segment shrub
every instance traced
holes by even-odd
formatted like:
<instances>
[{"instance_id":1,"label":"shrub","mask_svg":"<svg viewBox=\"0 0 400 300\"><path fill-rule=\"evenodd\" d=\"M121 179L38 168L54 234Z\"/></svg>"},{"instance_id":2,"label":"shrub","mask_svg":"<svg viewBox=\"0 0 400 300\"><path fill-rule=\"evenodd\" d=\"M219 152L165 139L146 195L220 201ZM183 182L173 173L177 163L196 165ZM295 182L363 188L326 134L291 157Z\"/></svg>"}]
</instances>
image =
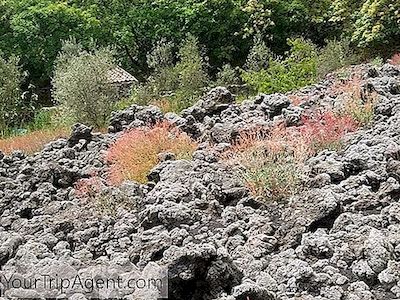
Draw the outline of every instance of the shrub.
<instances>
[{"instance_id":1,"label":"shrub","mask_svg":"<svg viewBox=\"0 0 400 300\"><path fill-rule=\"evenodd\" d=\"M178 74L174 67L175 56L174 58L174 44L163 39L156 43L156 44L151 52L147 56L147 64L153 71L152 75L149 78L147 84L151 86L153 90L153 94L157 95L161 95L167 93L176 89L178 84Z\"/></svg>"},{"instance_id":2,"label":"shrub","mask_svg":"<svg viewBox=\"0 0 400 300\"><path fill-rule=\"evenodd\" d=\"M242 78L254 91L266 93L287 92L314 83L316 78L316 58L317 54L315 45L302 39L288 40L291 47L285 59L277 58L274 59L270 58L268 68L257 71L246 71L242 72Z\"/></svg>"},{"instance_id":3,"label":"shrub","mask_svg":"<svg viewBox=\"0 0 400 300\"><path fill-rule=\"evenodd\" d=\"M41 150L44 146L46 144L58 138L65 137L69 135L70 131L64 128L57 128L59 129L47 130L42 130L30 132L24 135L20 136L9 137L4 139L0 139L0 150L5 153L9 154L16 150L24 151L27 154L32 154Z\"/></svg>"},{"instance_id":4,"label":"shrub","mask_svg":"<svg viewBox=\"0 0 400 300\"><path fill-rule=\"evenodd\" d=\"M108 74L114 65L114 61L112 53L109 49L103 49L97 50L91 53L76 47L74 52L70 42L66 42L57 60L53 80L53 96L55 101L66 107L72 114L76 121L92 125L99 128L104 126L111 112L117 97L117 90L108 82Z\"/></svg>"},{"instance_id":5,"label":"shrub","mask_svg":"<svg viewBox=\"0 0 400 300\"><path fill-rule=\"evenodd\" d=\"M185 41L178 51L178 55L179 61L175 67L175 69L179 77L179 84L176 95L181 102L184 102L184 106L190 106L195 100L199 96L203 93L203 89L208 85L209 81L207 70L208 66L208 60L204 53L200 48L197 38L192 35L188 35Z\"/></svg>"},{"instance_id":6,"label":"shrub","mask_svg":"<svg viewBox=\"0 0 400 300\"><path fill-rule=\"evenodd\" d=\"M246 71L252 71L257 72L268 68L270 58L272 57L272 51L268 48L266 44L263 40L261 35L257 34L254 38L252 48L251 48L247 57L246 62L244 67Z\"/></svg>"},{"instance_id":7,"label":"shrub","mask_svg":"<svg viewBox=\"0 0 400 300\"><path fill-rule=\"evenodd\" d=\"M350 42L347 38L340 41L335 39L327 42L327 45L319 51L317 62L317 72L318 78L322 78L329 73L333 71L343 67L357 62L357 58L350 46Z\"/></svg>"},{"instance_id":8,"label":"shrub","mask_svg":"<svg viewBox=\"0 0 400 300\"><path fill-rule=\"evenodd\" d=\"M208 64L207 59L200 47L197 38L189 34L178 51L178 61L174 66L173 44L163 40L157 43L151 53L148 54L148 65L153 71L145 83L135 88L132 95L132 102L142 105L147 105L153 102L164 101L172 102L169 105L176 113L187 107L193 104L202 93L204 88L208 86L209 80L207 72Z\"/></svg>"},{"instance_id":9,"label":"shrub","mask_svg":"<svg viewBox=\"0 0 400 300\"><path fill-rule=\"evenodd\" d=\"M158 163L158 154L165 152L170 152L175 154L178 159L190 158L192 153L196 148L196 143L178 129L166 122L162 122L151 128L138 128L125 132L109 149L106 156L106 161L111 164L109 179L112 184L118 184L125 180L133 180L142 183L146 183L148 172Z\"/></svg>"},{"instance_id":10,"label":"shrub","mask_svg":"<svg viewBox=\"0 0 400 300\"><path fill-rule=\"evenodd\" d=\"M225 64L216 75L216 80L215 85L218 86L225 86L238 85L242 82L240 82L240 78L236 69L234 68L229 64Z\"/></svg>"}]
</instances>

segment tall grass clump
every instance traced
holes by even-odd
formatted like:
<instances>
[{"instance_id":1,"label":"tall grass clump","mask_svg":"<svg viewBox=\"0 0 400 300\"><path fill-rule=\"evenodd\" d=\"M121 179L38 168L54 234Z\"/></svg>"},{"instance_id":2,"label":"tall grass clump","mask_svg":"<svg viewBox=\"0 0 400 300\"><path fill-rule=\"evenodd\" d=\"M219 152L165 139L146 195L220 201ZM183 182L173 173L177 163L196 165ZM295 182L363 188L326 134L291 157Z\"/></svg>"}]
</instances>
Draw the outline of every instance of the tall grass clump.
<instances>
[{"instance_id":1,"label":"tall grass clump","mask_svg":"<svg viewBox=\"0 0 400 300\"><path fill-rule=\"evenodd\" d=\"M231 165L240 167L238 173L254 197L265 199L280 200L288 197L296 192L299 186L301 171L301 164L308 155L308 149L303 140L293 140L289 139L285 127L281 125L267 131L262 129L258 129L248 132L243 132L232 148L224 156L225 160Z\"/></svg>"},{"instance_id":2,"label":"tall grass clump","mask_svg":"<svg viewBox=\"0 0 400 300\"><path fill-rule=\"evenodd\" d=\"M341 139L344 135L357 129L359 125L349 116L336 115L332 112L316 113L302 119L303 125L296 127L286 127L282 124L269 129L257 129L253 131L242 133L232 148L225 153L223 157L228 164L237 167L239 175L254 197L264 200L281 200L289 197L300 190L304 164L307 159L323 149L339 150L342 145Z\"/></svg>"},{"instance_id":3,"label":"tall grass clump","mask_svg":"<svg viewBox=\"0 0 400 300\"><path fill-rule=\"evenodd\" d=\"M331 87L331 92L339 99L340 99L339 103L342 103L342 106L339 110L339 114L350 117L360 126L365 126L371 123L374 117L374 106L377 101L377 93L373 92L365 95L362 91L362 79L360 75L354 75L344 81L337 83Z\"/></svg>"},{"instance_id":4,"label":"tall grass clump","mask_svg":"<svg viewBox=\"0 0 400 300\"><path fill-rule=\"evenodd\" d=\"M138 128L125 132L109 149L106 156L106 160L110 165L109 179L111 184L119 184L125 180L131 180L146 184L148 172L158 163L158 154L165 152L169 152L174 153L177 159L189 159L198 145L191 138L181 131L167 122L162 122L150 128Z\"/></svg>"}]
</instances>

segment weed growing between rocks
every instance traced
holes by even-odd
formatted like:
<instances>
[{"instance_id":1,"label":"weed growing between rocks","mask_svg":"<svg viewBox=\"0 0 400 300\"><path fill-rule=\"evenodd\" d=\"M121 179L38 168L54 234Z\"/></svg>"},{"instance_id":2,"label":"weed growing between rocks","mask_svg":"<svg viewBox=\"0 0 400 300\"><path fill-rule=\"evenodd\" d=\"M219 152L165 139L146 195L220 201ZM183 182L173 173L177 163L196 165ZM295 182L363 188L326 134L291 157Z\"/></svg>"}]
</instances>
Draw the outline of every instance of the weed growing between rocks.
<instances>
[{"instance_id":1,"label":"weed growing between rocks","mask_svg":"<svg viewBox=\"0 0 400 300\"><path fill-rule=\"evenodd\" d=\"M177 159L189 159L198 145L187 135L167 122L161 122L152 127L146 127L136 128L126 132L109 148L106 157L106 161L112 166L110 167L109 180L110 184L117 185L126 180L131 180L143 183L147 183L147 176L150 171L159 161L158 155L165 152L173 153Z\"/></svg>"},{"instance_id":2,"label":"weed growing between rocks","mask_svg":"<svg viewBox=\"0 0 400 300\"><path fill-rule=\"evenodd\" d=\"M79 180L75 185L75 193L77 198L93 206L97 212L101 215L116 215L118 208L123 207L127 209L131 209L135 206L135 202L124 194L118 189L113 189L113 187L109 187L105 184L101 178L94 174L92 177Z\"/></svg>"},{"instance_id":3,"label":"weed growing between rocks","mask_svg":"<svg viewBox=\"0 0 400 300\"><path fill-rule=\"evenodd\" d=\"M339 108L339 114L350 117L360 126L364 126L372 122L374 115L374 106L377 101L377 94L374 92L364 95L361 88L362 82L361 75L357 74L342 82L335 84L331 87L331 91L334 95L340 99L339 103L343 103L343 107Z\"/></svg>"},{"instance_id":4,"label":"weed growing between rocks","mask_svg":"<svg viewBox=\"0 0 400 300\"><path fill-rule=\"evenodd\" d=\"M301 165L309 155L309 150L303 139L291 139L285 126L280 125L268 131L264 129L257 129L251 132L243 132L235 144L224 156L229 164L239 166L239 174L254 197L262 199L279 200L292 196L298 189L301 176Z\"/></svg>"},{"instance_id":5,"label":"weed growing between rocks","mask_svg":"<svg viewBox=\"0 0 400 300\"><path fill-rule=\"evenodd\" d=\"M230 164L239 166L239 174L254 197L265 200L280 200L290 197L301 188L301 181L304 171L303 165L308 158L325 149L334 150L339 150L342 145L341 141L343 136L348 133L357 130L358 126L357 122L349 116L341 116L329 111L322 113L315 113L302 119L302 125L297 127L286 127L281 124L271 129L258 129L252 132L243 132L232 148L224 155L224 159Z\"/></svg>"},{"instance_id":6,"label":"weed growing between rocks","mask_svg":"<svg viewBox=\"0 0 400 300\"><path fill-rule=\"evenodd\" d=\"M303 117L303 125L294 129L295 135L291 134L295 139L301 139L309 149L308 153L313 155L325 149L332 150L339 150L342 146L342 137L349 132L354 132L358 127L357 123L350 115L338 115L330 111L322 113L317 113L310 117ZM298 138L296 136L298 131Z\"/></svg>"}]
</instances>

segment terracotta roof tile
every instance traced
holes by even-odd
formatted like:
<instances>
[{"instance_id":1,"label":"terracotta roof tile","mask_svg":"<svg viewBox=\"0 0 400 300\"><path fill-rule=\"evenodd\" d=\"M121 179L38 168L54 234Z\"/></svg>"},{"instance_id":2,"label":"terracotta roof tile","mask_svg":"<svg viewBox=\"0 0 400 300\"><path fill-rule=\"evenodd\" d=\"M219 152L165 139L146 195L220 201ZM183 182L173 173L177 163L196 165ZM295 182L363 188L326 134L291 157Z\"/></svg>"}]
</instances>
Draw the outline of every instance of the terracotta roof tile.
<instances>
[{"instance_id":1,"label":"terracotta roof tile","mask_svg":"<svg viewBox=\"0 0 400 300\"><path fill-rule=\"evenodd\" d=\"M129 83L138 82L138 80L132 75L120 67L116 67L110 71L109 70L108 77L108 78L111 83Z\"/></svg>"}]
</instances>

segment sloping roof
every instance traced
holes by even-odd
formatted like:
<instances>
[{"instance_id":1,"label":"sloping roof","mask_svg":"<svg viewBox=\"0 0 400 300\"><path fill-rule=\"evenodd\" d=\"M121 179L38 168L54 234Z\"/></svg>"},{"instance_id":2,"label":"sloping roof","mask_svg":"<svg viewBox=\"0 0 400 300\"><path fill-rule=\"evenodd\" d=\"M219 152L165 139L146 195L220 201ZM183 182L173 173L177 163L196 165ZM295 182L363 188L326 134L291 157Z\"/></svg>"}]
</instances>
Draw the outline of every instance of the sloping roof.
<instances>
[{"instance_id":1,"label":"sloping roof","mask_svg":"<svg viewBox=\"0 0 400 300\"><path fill-rule=\"evenodd\" d=\"M108 72L108 80L112 83L131 83L138 82L138 80L132 75L125 70L118 66Z\"/></svg>"}]
</instances>

